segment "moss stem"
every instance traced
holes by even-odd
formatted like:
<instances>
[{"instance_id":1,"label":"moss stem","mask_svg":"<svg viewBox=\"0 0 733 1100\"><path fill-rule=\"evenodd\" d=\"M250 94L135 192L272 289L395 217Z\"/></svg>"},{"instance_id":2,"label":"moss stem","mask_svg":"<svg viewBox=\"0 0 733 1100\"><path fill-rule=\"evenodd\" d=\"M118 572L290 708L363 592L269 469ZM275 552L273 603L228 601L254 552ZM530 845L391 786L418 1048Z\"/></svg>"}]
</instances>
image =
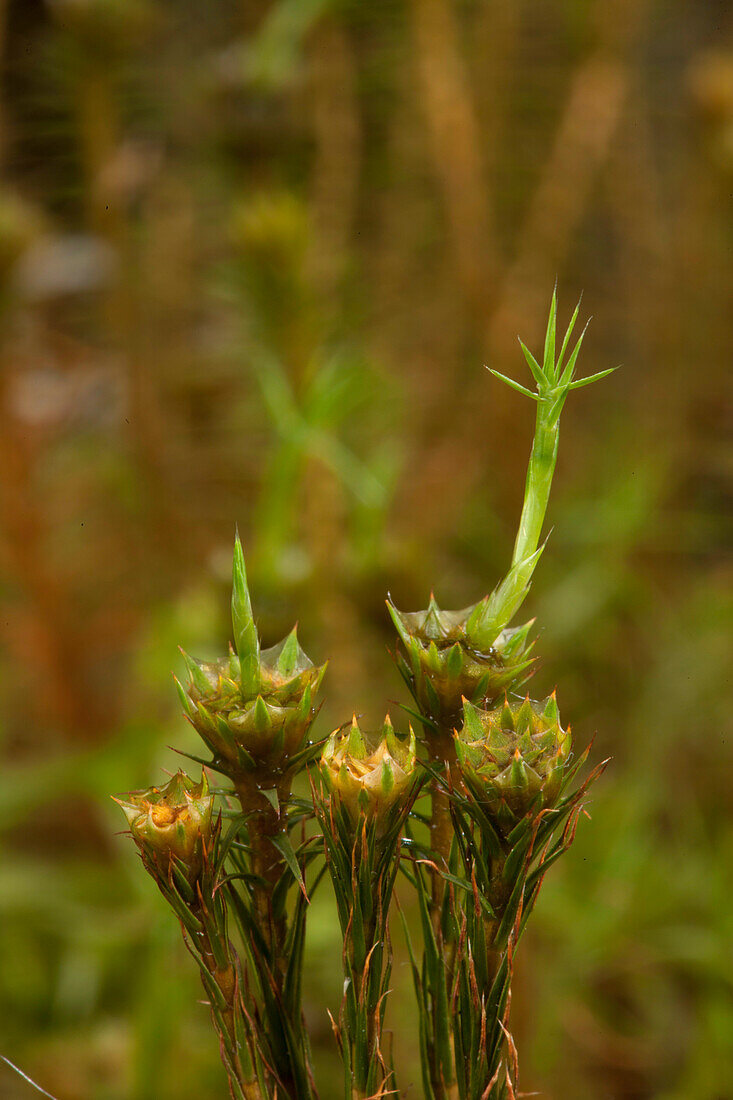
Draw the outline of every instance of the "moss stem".
<instances>
[{"instance_id":1,"label":"moss stem","mask_svg":"<svg viewBox=\"0 0 733 1100\"><path fill-rule=\"evenodd\" d=\"M217 1014L212 1003L212 1020L220 1038L223 1065L229 1077L233 1097L239 1093L244 1100L264 1100L248 1054L249 1067L243 1066L238 1035L247 1029L247 1021L236 1017L244 1015L239 1000L238 961L232 946L224 936L219 936L220 944L219 956L227 958L227 966L218 966L206 927L214 927L214 922L206 911L204 902L191 906L192 913L201 921L202 931L197 940L196 946L206 970L220 992L223 1006ZM211 993L204 978L203 984L207 994Z\"/></svg>"}]
</instances>

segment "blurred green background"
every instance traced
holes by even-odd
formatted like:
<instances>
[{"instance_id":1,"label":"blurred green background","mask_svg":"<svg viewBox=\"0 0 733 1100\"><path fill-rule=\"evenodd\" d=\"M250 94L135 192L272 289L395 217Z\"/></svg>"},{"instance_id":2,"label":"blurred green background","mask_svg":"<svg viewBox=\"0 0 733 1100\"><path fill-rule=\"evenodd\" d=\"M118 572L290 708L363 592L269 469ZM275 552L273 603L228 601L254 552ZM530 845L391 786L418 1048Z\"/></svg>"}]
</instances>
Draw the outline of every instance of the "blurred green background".
<instances>
[{"instance_id":1,"label":"blurred green background","mask_svg":"<svg viewBox=\"0 0 733 1100\"><path fill-rule=\"evenodd\" d=\"M525 610L539 619L538 697L558 683L561 708L581 746L596 734L594 757L614 756L571 854L550 874L519 961L513 1012L525 1090L561 1100L731 1100L733 1093L733 740L730 721L730 469L725 413L733 338L733 8L723 0L515 0L1 0L0 249L0 746L0 1050L62 1100L172 1100L226 1094L201 989L172 918L138 863L107 793L146 785L180 762L170 746L197 751L178 709L169 671L181 671L176 645L205 658L225 646L233 525L242 531L261 632L269 645L298 619L306 651L331 661L320 733L358 711L375 723L403 692L385 648L393 642L383 601L388 589L403 609L422 607L432 586L442 605L464 606L492 587L509 562L533 424L530 403L490 378L482 364L525 379L516 333L536 348L557 276L563 324L582 289L584 314L594 314L580 361L584 375L622 362L619 372L568 401L549 523L554 528ZM340 941L326 886L312 903L306 1000L325 1100L338 1095L338 1066L325 1008L339 1005ZM420 1097L411 984L398 928L392 1018L404 1089ZM0 1064L2 1100L36 1095Z\"/></svg>"}]
</instances>

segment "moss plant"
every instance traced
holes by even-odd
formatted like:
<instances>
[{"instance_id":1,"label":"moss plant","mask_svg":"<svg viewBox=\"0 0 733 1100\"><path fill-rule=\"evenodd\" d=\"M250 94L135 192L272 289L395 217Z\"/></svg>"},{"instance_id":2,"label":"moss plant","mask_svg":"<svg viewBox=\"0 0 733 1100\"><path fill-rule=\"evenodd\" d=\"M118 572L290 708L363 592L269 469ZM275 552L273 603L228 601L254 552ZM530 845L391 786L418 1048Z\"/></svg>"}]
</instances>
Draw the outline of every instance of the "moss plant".
<instances>
[{"instance_id":1,"label":"moss plant","mask_svg":"<svg viewBox=\"0 0 733 1100\"><path fill-rule=\"evenodd\" d=\"M556 356L556 300L553 296L541 365L521 344L537 390L498 376L537 403L537 417L518 534L508 572L490 595L460 612L442 610L432 595L427 610L405 613L388 604L400 643L396 663L414 699L418 734L395 732L388 717L378 734L363 732L356 719L321 742L313 731L326 664L315 666L300 648L295 629L278 645L262 651L252 609L241 542L235 539L232 608L233 647L214 663L185 657L190 682L177 685L185 714L212 755L199 761L228 784L210 791L206 770L198 782L179 772L166 786L118 796L142 860L181 923L184 937L201 973L233 1098L309 1100L317 1095L300 998L307 902L326 872L333 886L343 941L344 994L339 1020L332 1022L344 1063L344 1097L352 1100L400 1094L384 1024L391 965L389 918L396 878L401 872L416 894L423 943L408 942L418 1006L424 1096L429 1100L507 1100L518 1095L518 1062L509 1019L515 951L547 870L572 843L588 785L600 771L581 777L588 750L574 759L570 729L562 726L555 694L542 702L520 694L533 669L531 623L512 627L543 549L541 538L558 448L560 415L569 392L609 373L574 379L582 334L570 351L576 308ZM293 778L310 768L312 802L292 796ZM421 792L430 796L429 833L413 805Z\"/></svg>"}]
</instances>

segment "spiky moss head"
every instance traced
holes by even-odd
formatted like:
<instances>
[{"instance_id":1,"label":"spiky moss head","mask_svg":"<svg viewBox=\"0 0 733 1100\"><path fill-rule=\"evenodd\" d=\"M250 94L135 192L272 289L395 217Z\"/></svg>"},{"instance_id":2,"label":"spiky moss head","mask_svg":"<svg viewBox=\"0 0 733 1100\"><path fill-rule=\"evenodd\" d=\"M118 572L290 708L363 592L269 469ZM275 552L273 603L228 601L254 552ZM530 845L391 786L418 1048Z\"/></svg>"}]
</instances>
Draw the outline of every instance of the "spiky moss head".
<instances>
[{"instance_id":1,"label":"spiky moss head","mask_svg":"<svg viewBox=\"0 0 733 1100\"><path fill-rule=\"evenodd\" d=\"M355 716L350 727L334 731L324 747L321 760L321 769L327 790L338 799L355 823L362 814L386 825L394 807L406 803L416 778L416 749L414 732L410 729L408 737L400 738L395 732L388 715L381 729L373 733L362 731Z\"/></svg>"},{"instance_id":2,"label":"spiky moss head","mask_svg":"<svg viewBox=\"0 0 733 1100\"><path fill-rule=\"evenodd\" d=\"M563 730L560 723L555 693L542 702L531 701L528 696L524 701L513 703L506 699L502 705L490 710L482 710L464 700L464 725L454 735L456 755L459 769L475 796L480 798L503 833L509 832L521 817L554 805L558 799L572 743L570 729Z\"/></svg>"},{"instance_id":3,"label":"spiky moss head","mask_svg":"<svg viewBox=\"0 0 733 1100\"><path fill-rule=\"evenodd\" d=\"M165 786L121 794L115 797L127 819L133 838L145 857L166 876L172 859L184 864L187 877L192 882L199 876L202 866L204 847L211 838L213 800L205 773L198 784L180 770Z\"/></svg>"},{"instance_id":4,"label":"spiky moss head","mask_svg":"<svg viewBox=\"0 0 733 1100\"><path fill-rule=\"evenodd\" d=\"M187 691L176 681L186 714L213 754L215 766L233 777L255 772L257 778L270 779L294 772L307 761L310 745L308 734L317 711L314 701L327 666L314 666L299 645L295 628L284 640L270 649L258 652L258 664L253 674L251 667L245 684L240 657L231 650L229 657L213 662L199 662L183 654L191 678Z\"/></svg>"},{"instance_id":5,"label":"spiky moss head","mask_svg":"<svg viewBox=\"0 0 733 1100\"><path fill-rule=\"evenodd\" d=\"M458 611L442 610L432 595L427 609L411 613L400 612L389 600L387 605L406 652L406 657L398 654L398 666L422 713L443 726L459 722L463 697L476 703L492 702L505 691L515 690L528 678L533 659L530 655L533 643L527 641L532 622L513 629L503 629L486 649L479 649L472 635L471 624L484 601Z\"/></svg>"},{"instance_id":6,"label":"spiky moss head","mask_svg":"<svg viewBox=\"0 0 733 1100\"><path fill-rule=\"evenodd\" d=\"M186 715L214 755L212 766L237 782L246 778L264 786L281 785L314 755L308 734L316 713L314 698L320 686L326 666L315 667L298 644L296 627L280 644L262 652L251 604L242 545L237 534L234 545L231 610L234 647L226 658L213 662L199 662L183 653L190 676L188 690L176 681Z\"/></svg>"}]
</instances>

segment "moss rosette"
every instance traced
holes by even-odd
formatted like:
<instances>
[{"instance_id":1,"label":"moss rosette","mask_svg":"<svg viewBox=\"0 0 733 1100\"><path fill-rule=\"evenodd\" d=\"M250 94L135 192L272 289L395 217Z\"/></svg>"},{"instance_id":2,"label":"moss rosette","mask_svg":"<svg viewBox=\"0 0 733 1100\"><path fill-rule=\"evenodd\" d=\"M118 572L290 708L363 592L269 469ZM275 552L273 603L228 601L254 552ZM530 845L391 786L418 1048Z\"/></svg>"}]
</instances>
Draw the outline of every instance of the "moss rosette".
<instances>
[{"instance_id":1,"label":"moss rosette","mask_svg":"<svg viewBox=\"0 0 733 1100\"><path fill-rule=\"evenodd\" d=\"M321 769L327 790L343 806L354 824L364 815L368 820L387 820L395 806L404 805L410 794L416 777L416 746L414 733L411 728L407 737L400 740L387 716L383 727L375 733L362 731L355 717L347 729L334 731L324 747L321 759Z\"/></svg>"},{"instance_id":2,"label":"moss rosette","mask_svg":"<svg viewBox=\"0 0 733 1100\"><path fill-rule=\"evenodd\" d=\"M256 691L243 691L240 660L232 650L227 657L214 662L196 661L184 654L191 677L187 690L178 687L188 718L213 753L215 766L235 778L247 773L255 773L265 779L281 776L297 768L299 756L309 747L308 734L318 709L314 702L327 666L315 666L300 647L294 630L282 642L260 653Z\"/></svg>"},{"instance_id":3,"label":"moss rosette","mask_svg":"<svg viewBox=\"0 0 733 1100\"><path fill-rule=\"evenodd\" d=\"M203 848L211 837L213 802L205 772L200 782L196 783L181 770L164 786L124 793L114 797L126 816L134 840L143 853L154 861L166 873L172 858L185 865L190 878L196 878L202 866Z\"/></svg>"},{"instance_id":4,"label":"moss rosette","mask_svg":"<svg viewBox=\"0 0 733 1100\"><path fill-rule=\"evenodd\" d=\"M559 797L572 745L571 731L561 728L555 694L540 702L526 699L512 704L507 698L502 705L490 710L483 710L464 701L464 725L454 733L454 741L459 772L474 796L482 802L502 832L510 831L521 817L555 805Z\"/></svg>"},{"instance_id":5,"label":"moss rosette","mask_svg":"<svg viewBox=\"0 0 733 1100\"><path fill-rule=\"evenodd\" d=\"M518 688L528 677L533 661L528 635L533 623L529 622L518 627L503 629L484 652L472 644L470 624L481 605L477 604L460 610L442 610L432 595L427 609L415 612L401 612L389 601L388 608L406 652L406 659L400 655L400 669L421 711L440 726L455 724L460 718L463 698L479 703L492 702L504 692Z\"/></svg>"}]
</instances>

